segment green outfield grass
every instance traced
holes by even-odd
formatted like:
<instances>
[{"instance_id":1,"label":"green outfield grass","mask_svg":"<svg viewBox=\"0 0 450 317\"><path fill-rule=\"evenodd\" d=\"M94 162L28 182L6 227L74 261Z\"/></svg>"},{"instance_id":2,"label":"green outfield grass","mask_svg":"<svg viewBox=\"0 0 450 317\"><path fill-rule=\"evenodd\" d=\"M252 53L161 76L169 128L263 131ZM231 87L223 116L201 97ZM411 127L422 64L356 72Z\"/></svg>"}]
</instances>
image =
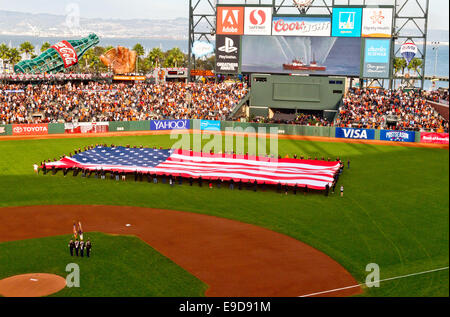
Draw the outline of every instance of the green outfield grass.
<instances>
[{"instance_id":1,"label":"green outfield grass","mask_svg":"<svg viewBox=\"0 0 450 317\"><path fill-rule=\"evenodd\" d=\"M341 157L344 161L351 158L351 170L345 169L339 184L345 185L345 198L340 198L337 193L327 198L320 194L300 195L283 195L272 191L260 192L230 190L226 188L214 189L184 186L172 188L168 185L104 180L58 175L34 175L32 164L47 159L52 159L89 144L106 143L169 147L175 141L166 136L119 137L13 141L0 141L0 206L10 206L52 204L102 204L140 206L180 210L219 216L257 225L291 236L321 250L343 265L360 283L365 281L367 264L375 262L380 265L381 279L449 266L449 150L376 145L279 140L278 146L280 154ZM367 289L363 296L449 296L449 274L449 270L382 283L379 289Z\"/></svg>"},{"instance_id":2,"label":"green outfield grass","mask_svg":"<svg viewBox=\"0 0 450 317\"><path fill-rule=\"evenodd\" d=\"M71 256L67 245L72 235L67 235L0 243L0 279L18 274L33 273L51 273L59 275L65 278L71 271L65 272L66 264L73 263L78 264L80 269L80 287L65 288L59 292L50 296L145 296L202 296L207 288L205 284L156 251L137 237L109 235L94 232L83 234L90 239L93 245L91 258Z\"/></svg>"}]
</instances>

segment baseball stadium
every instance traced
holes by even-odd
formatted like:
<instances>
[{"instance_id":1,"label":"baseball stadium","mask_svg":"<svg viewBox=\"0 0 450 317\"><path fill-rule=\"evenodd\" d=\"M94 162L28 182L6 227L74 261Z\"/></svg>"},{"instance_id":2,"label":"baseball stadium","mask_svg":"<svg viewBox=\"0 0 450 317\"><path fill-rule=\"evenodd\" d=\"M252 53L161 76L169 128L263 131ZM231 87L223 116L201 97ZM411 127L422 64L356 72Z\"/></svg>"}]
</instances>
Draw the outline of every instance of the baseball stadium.
<instances>
[{"instance_id":1,"label":"baseball stadium","mask_svg":"<svg viewBox=\"0 0 450 317\"><path fill-rule=\"evenodd\" d=\"M0 73L0 297L400 297L449 297L449 189L448 88L425 88L426 32L421 35L403 35L402 8L412 1L379 1L380 4L339 5L333 1L240 1L205 1L212 13L196 14L197 4L189 1L189 48L178 65L170 52L153 60L152 50L146 58L136 48L100 46L104 38L94 33L53 42L39 54L11 63L9 72ZM426 25L430 3L426 0L417 16L408 11L407 18ZM209 20L213 28L205 33L197 19ZM401 63L417 65L402 76ZM213 68L201 64L213 55Z\"/></svg>"}]
</instances>

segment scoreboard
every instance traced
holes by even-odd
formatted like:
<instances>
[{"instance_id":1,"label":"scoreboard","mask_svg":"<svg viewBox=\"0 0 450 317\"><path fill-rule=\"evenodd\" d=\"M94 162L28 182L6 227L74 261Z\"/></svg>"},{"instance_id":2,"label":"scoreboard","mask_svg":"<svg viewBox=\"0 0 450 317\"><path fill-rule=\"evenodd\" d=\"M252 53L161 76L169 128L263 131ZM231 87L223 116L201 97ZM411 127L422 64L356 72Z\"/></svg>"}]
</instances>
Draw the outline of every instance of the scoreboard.
<instances>
[{"instance_id":1,"label":"scoreboard","mask_svg":"<svg viewBox=\"0 0 450 317\"><path fill-rule=\"evenodd\" d=\"M366 78L389 78L391 70L392 42L392 34L394 17L393 6L333 6L331 15L281 15L275 14L272 6L218 5L216 19L216 73L228 74L249 73L324 75L352 76Z\"/></svg>"}]
</instances>

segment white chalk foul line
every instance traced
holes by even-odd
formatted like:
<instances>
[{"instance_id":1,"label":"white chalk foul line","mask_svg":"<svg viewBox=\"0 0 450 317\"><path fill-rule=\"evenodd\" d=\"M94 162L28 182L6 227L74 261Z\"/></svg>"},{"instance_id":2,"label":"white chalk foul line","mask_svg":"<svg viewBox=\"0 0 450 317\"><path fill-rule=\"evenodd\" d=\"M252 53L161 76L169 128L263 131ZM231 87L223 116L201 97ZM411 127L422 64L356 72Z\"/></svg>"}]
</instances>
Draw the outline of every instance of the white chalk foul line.
<instances>
[{"instance_id":1,"label":"white chalk foul line","mask_svg":"<svg viewBox=\"0 0 450 317\"><path fill-rule=\"evenodd\" d=\"M340 288L329 290L313 293L305 295L299 296L297 297L308 297L318 295L335 292L348 289L359 287L366 285L371 285L375 284L379 282L383 282L393 280L409 277L414 276L430 273L449 269L448 265L447 267L440 268L421 272L413 273L405 275L393 277L371 282L366 284L367 283L358 284Z\"/></svg>"}]
</instances>

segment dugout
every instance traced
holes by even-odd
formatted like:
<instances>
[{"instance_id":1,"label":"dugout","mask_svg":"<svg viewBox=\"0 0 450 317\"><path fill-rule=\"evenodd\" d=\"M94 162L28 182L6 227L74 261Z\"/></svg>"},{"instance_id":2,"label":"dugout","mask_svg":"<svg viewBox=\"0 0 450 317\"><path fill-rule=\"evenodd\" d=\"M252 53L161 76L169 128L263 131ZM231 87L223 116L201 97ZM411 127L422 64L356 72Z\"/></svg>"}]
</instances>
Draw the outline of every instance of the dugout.
<instances>
[{"instance_id":1,"label":"dugout","mask_svg":"<svg viewBox=\"0 0 450 317\"><path fill-rule=\"evenodd\" d=\"M261 116L271 118L276 113L312 113L319 114L331 121L333 121L336 115L346 88L346 78L342 77L281 75L263 74L252 74L250 80L251 88L248 103L248 115L251 117Z\"/></svg>"}]
</instances>

